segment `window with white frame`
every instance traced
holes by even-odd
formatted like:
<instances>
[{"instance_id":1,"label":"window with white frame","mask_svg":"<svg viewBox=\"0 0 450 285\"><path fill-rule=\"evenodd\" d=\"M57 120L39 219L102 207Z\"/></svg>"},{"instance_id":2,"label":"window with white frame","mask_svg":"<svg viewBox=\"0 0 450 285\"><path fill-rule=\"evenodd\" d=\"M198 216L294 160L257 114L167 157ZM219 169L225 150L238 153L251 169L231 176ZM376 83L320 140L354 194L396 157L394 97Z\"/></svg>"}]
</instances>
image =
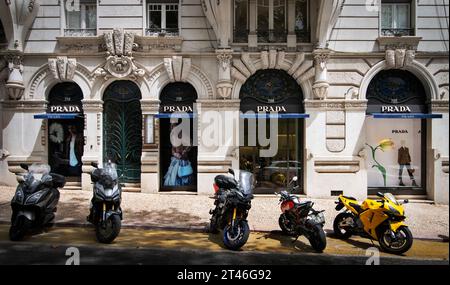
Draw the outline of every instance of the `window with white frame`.
<instances>
[{"instance_id":1,"label":"window with white frame","mask_svg":"<svg viewBox=\"0 0 450 285\"><path fill-rule=\"evenodd\" d=\"M411 8L411 1L394 1L384 0L381 4L381 25L382 35L387 36L409 36L414 34L414 30L412 28L412 24L411 17L412 13Z\"/></svg>"},{"instance_id":2,"label":"window with white frame","mask_svg":"<svg viewBox=\"0 0 450 285\"><path fill-rule=\"evenodd\" d=\"M148 11L147 20L148 24L147 35L162 35L160 34L169 35L179 35L179 3L148 3Z\"/></svg>"},{"instance_id":3,"label":"window with white frame","mask_svg":"<svg viewBox=\"0 0 450 285\"><path fill-rule=\"evenodd\" d=\"M79 7L73 6L69 9L65 6L66 16L66 24L65 35L76 36L95 36L97 32L97 5L96 1L80 1Z\"/></svg>"}]
</instances>

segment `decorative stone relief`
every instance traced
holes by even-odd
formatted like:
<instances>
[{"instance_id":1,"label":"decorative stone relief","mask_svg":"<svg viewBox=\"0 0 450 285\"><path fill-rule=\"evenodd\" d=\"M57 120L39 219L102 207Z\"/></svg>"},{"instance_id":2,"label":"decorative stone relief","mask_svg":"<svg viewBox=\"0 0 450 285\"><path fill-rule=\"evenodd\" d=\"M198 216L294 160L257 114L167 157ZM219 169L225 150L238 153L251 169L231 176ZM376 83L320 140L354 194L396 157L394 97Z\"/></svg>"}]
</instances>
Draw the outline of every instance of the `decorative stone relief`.
<instances>
[{"instance_id":1,"label":"decorative stone relief","mask_svg":"<svg viewBox=\"0 0 450 285\"><path fill-rule=\"evenodd\" d=\"M380 37L376 40L379 42L380 47L384 47L385 51L385 55L386 65L388 69L396 68L397 69L401 69L406 67L412 64L415 58L415 53L417 49L419 43L422 38L420 37Z\"/></svg>"},{"instance_id":2,"label":"decorative stone relief","mask_svg":"<svg viewBox=\"0 0 450 285\"><path fill-rule=\"evenodd\" d=\"M12 100L20 100L24 93L25 88L23 80L23 55L19 53L13 53L5 56L8 63L9 75L6 85L6 88L8 92L9 98Z\"/></svg>"},{"instance_id":3,"label":"decorative stone relief","mask_svg":"<svg viewBox=\"0 0 450 285\"><path fill-rule=\"evenodd\" d=\"M231 77L242 84L252 75L257 71L256 65L261 69L275 69L284 70L294 78L299 84L314 77L316 71L315 71L311 60L305 60L305 53L297 53L294 61L290 61L286 59L286 53L283 51L270 50L260 52L259 58L252 57L249 53L243 53L240 59L233 60L233 66L231 69Z\"/></svg>"},{"instance_id":4,"label":"decorative stone relief","mask_svg":"<svg viewBox=\"0 0 450 285\"><path fill-rule=\"evenodd\" d=\"M136 46L134 42L134 34L129 32L124 32L123 29L116 29L112 32L104 34L105 46L107 50L106 55L106 63L101 67L97 68L94 72L94 77L104 77L106 80L110 78L121 78L128 77L134 80L145 75L145 70L137 67L132 56L133 50Z\"/></svg>"},{"instance_id":5,"label":"decorative stone relief","mask_svg":"<svg viewBox=\"0 0 450 285\"><path fill-rule=\"evenodd\" d=\"M231 97L232 90L231 73L232 50L225 49L223 50L218 50L216 51L219 68L219 77L217 85L216 84L217 93L221 98L226 99Z\"/></svg>"},{"instance_id":6,"label":"decorative stone relief","mask_svg":"<svg viewBox=\"0 0 450 285\"><path fill-rule=\"evenodd\" d=\"M60 57L48 59L48 66L54 78L58 80L65 81L69 81L73 80L77 66L77 62L75 58L70 58L70 59L64 56L60 56Z\"/></svg>"},{"instance_id":7,"label":"decorative stone relief","mask_svg":"<svg viewBox=\"0 0 450 285\"><path fill-rule=\"evenodd\" d=\"M315 81L313 87L313 92L315 96L320 99L326 99L328 92L329 84L327 78L327 64L330 57L331 51L326 49L320 49L313 52L315 69Z\"/></svg>"},{"instance_id":8,"label":"decorative stone relief","mask_svg":"<svg viewBox=\"0 0 450 285\"><path fill-rule=\"evenodd\" d=\"M181 56L173 56L169 58L164 58L164 66L169 78L171 82L174 82L179 81L184 82L186 81L192 66L191 59L189 58L184 58Z\"/></svg>"}]
</instances>

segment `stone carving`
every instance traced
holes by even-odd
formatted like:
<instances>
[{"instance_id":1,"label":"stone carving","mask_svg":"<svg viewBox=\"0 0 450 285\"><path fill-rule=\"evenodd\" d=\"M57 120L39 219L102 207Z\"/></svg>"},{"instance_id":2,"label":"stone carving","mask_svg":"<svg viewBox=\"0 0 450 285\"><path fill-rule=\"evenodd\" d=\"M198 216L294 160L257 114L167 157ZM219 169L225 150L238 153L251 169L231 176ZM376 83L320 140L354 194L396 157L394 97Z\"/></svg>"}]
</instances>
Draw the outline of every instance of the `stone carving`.
<instances>
[{"instance_id":1,"label":"stone carving","mask_svg":"<svg viewBox=\"0 0 450 285\"><path fill-rule=\"evenodd\" d=\"M385 58L387 69L393 69L391 68L401 69L406 67L412 64L415 58L415 54L419 43L422 38L420 37L380 37L376 40L379 42L380 47L384 47L385 51Z\"/></svg>"},{"instance_id":2,"label":"stone carving","mask_svg":"<svg viewBox=\"0 0 450 285\"><path fill-rule=\"evenodd\" d=\"M54 78L58 80L65 81L69 81L73 80L77 66L77 62L76 59L72 58L70 59L64 56L60 56L60 57L48 59L48 66Z\"/></svg>"},{"instance_id":3,"label":"stone carving","mask_svg":"<svg viewBox=\"0 0 450 285\"><path fill-rule=\"evenodd\" d=\"M134 42L134 34L129 32L124 32L123 29L116 29L112 32L104 34L104 43L107 51L105 56L107 56L105 64L101 67L97 68L94 72L94 77L104 77L106 80L110 78L123 78L128 77L135 80L140 77L145 76L145 70L137 67L132 56L133 51L137 46Z\"/></svg>"},{"instance_id":4,"label":"stone carving","mask_svg":"<svg viewBox=\"0 0 450 285\"><path fill-rule=\"evenodd\" d=\"M188 76L192 66L191 59L189 58L184 58L181 56L173 56L170 58L164 58L164 66L171 82L181 81L182 82L186 82Z\"/></svg>"},{"instance_id":5,"label":"stone carving","mask_svg":"<svg viewBox=\"0 0 450 285\"><path fill-rule=\"evenodd\" d=\"M313 92L315 96L320 99L326 99L328 92L329 84L327 78L327 64L331 54L331 51L326 49L320 49L313 52L315 67L315 81L313 87Z\"/></svg>"},{"instance_id":6,"label":"stone carving","mask_svg":"<svg viewBox=\"0 0 450 285\"><path fill-rule=\"evenodd\" d=\"M218 52L217 54L217 58L219 65L224 71L228 68L230 68L232 57L231 53L229 52Z\"/></svg>"},{"instance_id":7,"label":"stone carving","mask_svg":"<svg viewBox=\"0 0 450 285\"><path fill-rule=\"evenodd\" d=\"M226 99L231 97L232 90L231 73L232 51L233 50L223 49L221 50L216 50L217 58L219 65L219 76L217 86L216 84L217 93L221 98Z\"/></svg>"},{"instance_id":8,"label":"stone carving","mask_svg":"<svg viewBox=\"0 0 450 285\"><path fill-rule=\"evenodd\" d=\"M360 99L359 98L359 88L353 87L352 87L348 89L345 95L345 99L354 100Z\"/></svg>"},{"instance_id":9,"label":"stone carving","mask_svg":"<svg viewBox=\"0 0 450 285\"><path fill-rule=\"evenodd\" d=\"M20 53L14 53L8 54L5 57L8 63L9 72L9 76L6 84L6 88L9 94L9 98L13 100L17 100L21 99L24 93L25 88L23 78L23 55Z\"/></svg>"}]
</instances>

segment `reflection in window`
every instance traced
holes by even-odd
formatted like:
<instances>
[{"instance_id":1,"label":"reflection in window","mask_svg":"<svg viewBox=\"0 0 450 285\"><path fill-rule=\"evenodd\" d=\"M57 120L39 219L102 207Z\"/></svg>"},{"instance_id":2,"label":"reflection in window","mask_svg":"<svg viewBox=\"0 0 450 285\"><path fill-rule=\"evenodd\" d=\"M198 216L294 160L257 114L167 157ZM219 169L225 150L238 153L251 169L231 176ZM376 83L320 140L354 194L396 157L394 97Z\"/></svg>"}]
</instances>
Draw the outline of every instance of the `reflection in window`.
<instances>
[{"instance_id":1,"label":"reflection in window","mask_svg":"<svg viewBox=\"0 0 450 285\"><path fill-rule=\"evenodd\" d=\"M308 20L309 16L309 1L305 0L296 0L295 5L295 32L297 36L297 41L300 42L309 42L309 24Z\"/></svg>"},{"instance_id":2,"label":"reflection in window","mask_svg":"<svg viewBox=\"0 0 450 285\"><path fill-rule=\"evenodd\" d=\"M263 43L272 42L286 42L287 31L286 30L286 0L258 0L257 7L257 27L258 41Z\"/></svg>"},{"instance_id":3,"label":"reflection in window","mask_svg":"<svg viewBox=\"0 0 450 285\"><path fill-rule=\"evenodd\" d=\"M404 36L413 35L413 30L411 27L411 4L407 1L399 1L398 2L390 1L383 1L381 9L381 17L382 35L387 36Z\"/></svg>"},{"instance_id":4,"label":"reflection in window","mask_svg":"<svg viewBox=\"0 0 450 285\"><path fill-rule=\"evenodd\" d=\"M243 43L247 42L248 38L248 0L235 0L234 3L234 42L239 43Z\"/></svg>"},{"instance_id":5,"label":"reflection in window","mask_svg":"<svg viewBox=\"0 0 450 285\"><path fill-rule=\"evenodd\" d=\"M147 35L160 35L162 34L175 36L179 34L178 15L178 4L173 4L153 3L148 5L148 24Z\"/></svg>"},{"instance_id":6,"label":"reflection in window","mask_svg":"<svg viewBox=\"0 0 450 285\"><path fill-rule=\"evenodd\" d=\"M66 9L66 24L65 35L70 36L95 36L97 27L97 6L96 1L80 1L80 7L76 7L70 10Z\"/></svg>"}]
</instances>

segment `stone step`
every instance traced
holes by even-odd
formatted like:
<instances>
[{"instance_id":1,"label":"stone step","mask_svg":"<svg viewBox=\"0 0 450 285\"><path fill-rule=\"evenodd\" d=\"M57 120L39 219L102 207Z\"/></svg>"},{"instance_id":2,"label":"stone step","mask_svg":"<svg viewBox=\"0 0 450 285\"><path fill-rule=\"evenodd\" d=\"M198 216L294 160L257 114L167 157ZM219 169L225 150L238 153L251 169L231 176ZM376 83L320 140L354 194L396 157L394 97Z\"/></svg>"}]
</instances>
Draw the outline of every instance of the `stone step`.
<instances>
[{"instance_id":1,"label":"stone step","mask_svg":"<svg viewBox=\"0 0 450 285\"><path fill-rule=\"evenodd\" d=\"M141 192L141 188L139 187L122 187L122 191L124 192L128 192L139 193Z\"/></svg>"}]
</instances>

